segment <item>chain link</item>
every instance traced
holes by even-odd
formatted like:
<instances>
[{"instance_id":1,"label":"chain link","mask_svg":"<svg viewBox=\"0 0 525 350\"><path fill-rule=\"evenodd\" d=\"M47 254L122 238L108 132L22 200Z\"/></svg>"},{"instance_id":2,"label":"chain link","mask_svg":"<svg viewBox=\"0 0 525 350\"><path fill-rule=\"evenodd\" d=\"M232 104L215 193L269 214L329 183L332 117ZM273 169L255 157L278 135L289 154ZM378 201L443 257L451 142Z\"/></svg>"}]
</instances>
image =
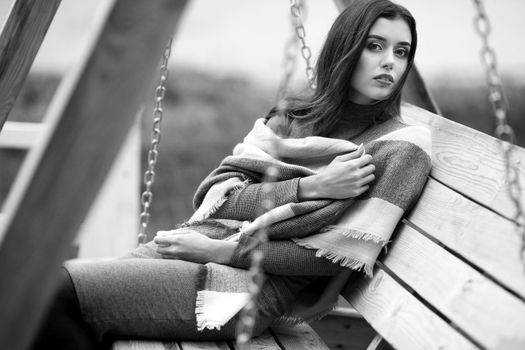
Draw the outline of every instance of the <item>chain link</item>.
<instances>
[{"instance_id":1,"label":"chain link","mask_svg":"<svg viewBox=\"0 0 525 350\"><path fill-rule=\"evenodd\" d=\"M310 62L311 55L310 50L305 44L304 37L304 28L300 22L301 9L305 5L300 1L291 0L291 10L290 21L292 28L291 35L285 44L283 64L284 73L280 82L276 96L277 115L281 116L287 108L287 102L286 98L291 79L295 71L297 60L296 60L299 47L298 42L302 36L302 47L301 52L307 63L307 76L311 88L315 90L315 78ZM262 267L262 263L264 256L262 251L255 249L252 253L251 258L249 295L249 301L242 311L237 326L237 332L236 343L240 350L249 350L249 342L252 337L257 314L257 310L256 301L262 288L264 281L264 272ZM274 208L275 204L271 199L270 195L273 190L272 183L276 180L278 169L272 165L267 168L263 177L261 213L268 212ZM259 242L263 243L268 241L267 229L268 225L264 224L262 229L258 231L256 236ZM279 145L274 143L272 154L277 153Z\"/></svg>"},{"instance_id":2,"label":"chain link","mask_svg":"<svg viewBox=\"0 0 525 350\"><path fill-rule=\"evenodd\" d=\"M170 39L164 50L161 67L159 68L160 78L159 83L155 90L155 106L153 112L153 121L150 148L147 157L147 170L145 171L143 180L145 188L141 196L142 211L139 217L139 222L138 245L146 244L147 235L146 230L150 220L150 215L149 211L153 198L153 194L151 190L155 179L155 167L158 160L160 140L161 138L161 126L163 115L163 103L166 91L165 83L168 78L169 73L168 68L168 63L171 52L172 39Z\"/></svg>"},{"instance_id":3,"label":"chain link","mask_svg":"<svg viewBox=\"0 0 525 350\"><path fill-rule=\"evenodd\" d=\"M474 19L474 26L478 35L482 41L482 48L480 52L481 60L485 70L486 80L489 91L488 99L491 104L496 124L495 131L495 135L501 140L499 144L504 156L508 187L509 196L515 207L516 211L514 219L517 224L517 228L521 237L521 245L520 254L525 269L525 215L521 201L520 195L522 192L519 180L519 160L514 165L512 162L512 152L514 148L515 138L515 134L513 128L509 125L507 120L508 110L508 102L504 93L501 79L497 67L497 58L494 50L489 43L489 36L492 30L491 25L483 5L482 0L473 0L476 10L476 15Z\"/></svg>"},{"instance_id":4,"label":"chain link","mask_svg":"<svg viewBox=\"0 0 525 350\"><path fill-rule=\"evenodd\" d=\"M302 17L302 12L304 12L305 6L303 0L290 0L290 5L292 24L295 28L296 35L300 42L301 46L300 52L306 64L306 75L309 85L312 90L316 90L316 78L315 71L313 67L311 62L312 54L310 47L306 43L306 33L305 28L303 24Z\"/></svg>"}]
</instances>

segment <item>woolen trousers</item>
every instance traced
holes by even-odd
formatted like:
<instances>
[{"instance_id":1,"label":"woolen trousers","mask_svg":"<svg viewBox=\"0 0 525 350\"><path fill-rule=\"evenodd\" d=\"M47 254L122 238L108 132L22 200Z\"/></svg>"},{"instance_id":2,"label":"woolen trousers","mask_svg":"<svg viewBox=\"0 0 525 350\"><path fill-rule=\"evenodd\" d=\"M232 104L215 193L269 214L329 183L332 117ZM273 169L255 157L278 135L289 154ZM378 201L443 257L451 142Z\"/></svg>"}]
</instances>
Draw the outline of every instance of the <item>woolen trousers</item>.
<instances>
[{"instance_id":1,"label":"woolen trousers","mask_svg":"<svg viewBox=\"0 0 525 350\"><path fill-rule=\"evenodd\" d=\"M108 338L119 339L198 340L234 339L238 315L232 319L219 330L210 330L198 331L196 325L195 307L199 274L202 265L181 260L163 259L155 252L155 243L151 242L145 246L137 248L122 258L107 260L68 260L64 265L71 277L77 294L83 318L99 340ZM260 333L269 326L274 319L282 315L291 302L296 291L287 291L277 290L271 280L285 277L274 276L268 278L263 289L261 308L256 322L255 333Z\"/></svg>"}]
</instances>

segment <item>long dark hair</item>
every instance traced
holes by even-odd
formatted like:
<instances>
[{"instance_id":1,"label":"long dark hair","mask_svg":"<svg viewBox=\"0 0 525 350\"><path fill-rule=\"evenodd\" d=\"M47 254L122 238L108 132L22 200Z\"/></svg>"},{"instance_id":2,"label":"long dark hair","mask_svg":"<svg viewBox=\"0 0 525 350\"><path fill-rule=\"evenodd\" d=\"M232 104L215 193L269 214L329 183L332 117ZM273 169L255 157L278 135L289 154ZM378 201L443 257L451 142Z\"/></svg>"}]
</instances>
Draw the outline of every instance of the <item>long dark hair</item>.
<instances>
[{"instance_id":1,"label":"long dark hair","mask_svg":"<svg viewBox=\"0 0 525 350\"><path fill-rule=\"evenodd\" d=\"M356 0L353 4L343 11L334 22L329 32L316 64L316 76L317 88L311 96L305 97L289 97L288 106L284 113L289 118L288 123L295 119L301 119L300 127L308 128L315 135L326 136L345 113L348 113L350 89L350 81L361 54L366 45L368 33L375 22L378 18L397 19L402 18L409 26L412 38L411 47L407 59L407 68L392 94L386 99L377 103L378 109L382 111L382 119L400 115L401 91L409 71L412 66L417 45L417 37L415 20L409 11L405 8L388 0Z\"/></svg>"}]
</instances>

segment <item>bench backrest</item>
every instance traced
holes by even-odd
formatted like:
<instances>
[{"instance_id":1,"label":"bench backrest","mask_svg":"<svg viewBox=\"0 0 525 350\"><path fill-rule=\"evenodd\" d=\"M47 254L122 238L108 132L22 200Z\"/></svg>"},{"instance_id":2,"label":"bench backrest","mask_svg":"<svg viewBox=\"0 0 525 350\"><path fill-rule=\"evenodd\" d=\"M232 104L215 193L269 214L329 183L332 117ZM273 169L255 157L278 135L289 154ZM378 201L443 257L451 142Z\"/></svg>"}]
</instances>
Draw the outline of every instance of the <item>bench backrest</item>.
<instances>
[{"instance_id":1,"label":"bench backrest","mask_svg":"<svg viewBox=\"0 0 525 350\"><path fill-rule=\"evenodd\" d=\"M402 109L403 117L411 124L430 126L433 137L433 169L418 203L397 228L387 252L379 261L372 279L364 278L346 287L343 294L381 336L397 349L437 349L443 347L453 349L525 349L525 264L523 260L523 225L519 231L513 221L515 208L507 192L508 187L504 157L497 139L405 103ZM519 180L525 185L525 149L517 148L512 157L512 163L519 167ZM523 204L524 191L520 195Z\"/></svg>"}]
</instances>

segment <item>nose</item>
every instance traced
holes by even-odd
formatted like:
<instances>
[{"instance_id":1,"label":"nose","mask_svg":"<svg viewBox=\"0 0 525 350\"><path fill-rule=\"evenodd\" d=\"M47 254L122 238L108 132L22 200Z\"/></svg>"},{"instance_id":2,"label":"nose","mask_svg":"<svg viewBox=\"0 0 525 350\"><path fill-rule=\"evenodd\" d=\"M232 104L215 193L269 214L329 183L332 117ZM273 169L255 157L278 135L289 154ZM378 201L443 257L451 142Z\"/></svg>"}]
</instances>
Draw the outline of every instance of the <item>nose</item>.
<instances>
[{"instance_id":1,"label":"nose","mask_svg":"<svg viewBox=\"0 0 525 350\"><path fill-rule=\"evenodd\" d=\"M391 50L385 50L384 53L381 63L381 67L386 69L389 70L393 69L394 61L394 52Z\"/></svg>"}]
</instances>

